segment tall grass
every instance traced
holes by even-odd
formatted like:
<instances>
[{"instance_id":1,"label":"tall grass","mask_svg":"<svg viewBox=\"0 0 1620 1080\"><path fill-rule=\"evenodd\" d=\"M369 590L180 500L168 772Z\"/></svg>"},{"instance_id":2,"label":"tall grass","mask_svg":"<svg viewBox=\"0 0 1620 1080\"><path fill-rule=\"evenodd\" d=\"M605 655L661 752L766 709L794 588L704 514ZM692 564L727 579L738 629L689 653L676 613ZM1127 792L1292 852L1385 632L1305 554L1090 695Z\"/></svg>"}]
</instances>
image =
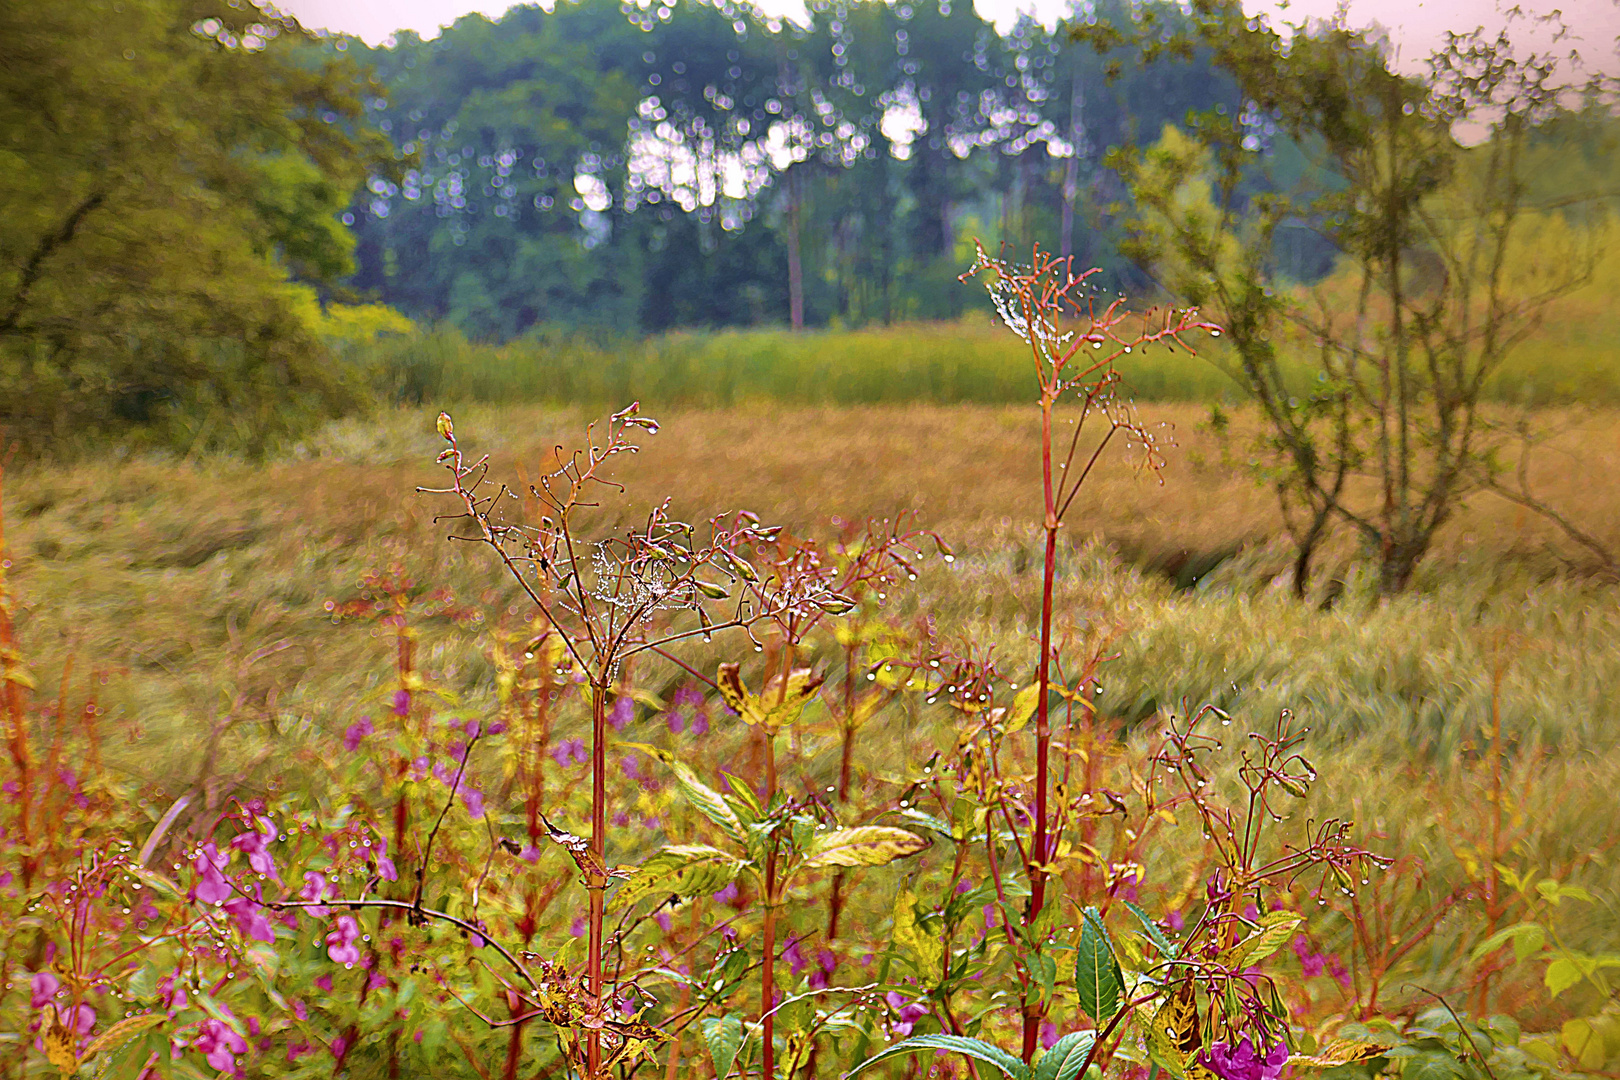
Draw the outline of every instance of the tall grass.
<instances>
[{"instance_id":1,"label":"tall grass","mask_svg":"<svg viewBox=\"0 0 1620 1080\"><path fill-rule=\"evenodd\" d=\"M550 327L503 345L472 342L448 326L349 348L352 360L378 371L384 395L403 403L570 403L614 407L637 398L663 407L726 408L769 400L785 404L842 406L909 402L999 404L1021 403L1028 397L1030 359L1027 347L987 319L973 318L951 323L920 323L868 329L795 333L774 329L675 332L653 337L593 335ZM1612 320L1595 317L1608 299L1590 288L1567 300L1487 383L1486 399L1515 405L1620 404L1620 333ZM1244 398L1239 384L1223 370L1228 357L1221 342L1207 342L1197 356L1155 348L1129 373L1128 390L1140 401L1238 402ZM1316 379L1309 340L1293 334L1282 351L1287 372L1304 393Z\"/></svg>"}]
</instances>

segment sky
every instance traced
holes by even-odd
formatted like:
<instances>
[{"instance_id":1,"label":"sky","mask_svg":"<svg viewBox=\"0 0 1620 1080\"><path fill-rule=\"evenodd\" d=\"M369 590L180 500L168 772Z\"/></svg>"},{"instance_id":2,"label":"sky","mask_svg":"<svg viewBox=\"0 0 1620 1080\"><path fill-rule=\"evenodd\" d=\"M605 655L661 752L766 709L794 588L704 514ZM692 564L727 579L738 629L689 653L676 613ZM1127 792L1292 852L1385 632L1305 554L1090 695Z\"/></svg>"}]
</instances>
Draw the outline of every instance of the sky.
<instances>
[{"instance_id":1,"label":"sky","mask_svg":"<svg viewBox=\"0 0 1620 1080\"><path fill-rule=\"evenodd\" d=\"M464 14L476 11L495 18L513 4L506 0L278 0L277 6L309 27L353 34L374 45L382 42L396 29L411 29L428 39ZM1349 22L1357 27L1375 22L1390 30L1405 66L1413 64L1442 43L1445 30L1463 31L1482 25L1495 29L1504 22L1496 0L1349 0ZM1575 35L1572 43L1591 65L1612 74L1620 74L1615 48L1620 32L1620 0L1565 0L1557 5ZM1020 11L1031 10L1042 19L1053 19L1067 7L1067 0L975 0L978 12L1006 28ZM1289 21L1331 17L1340 0L1293 0L1287 11ZM803 11L797 0L766 0L760 5L772 15ZM1277 0L1245 0L1245 7L1255 13L1276 13ZM1552 10L1556 4L1541 0L1520 4L1526 13L1539 14Z\"/></svg>"}]
</instances>

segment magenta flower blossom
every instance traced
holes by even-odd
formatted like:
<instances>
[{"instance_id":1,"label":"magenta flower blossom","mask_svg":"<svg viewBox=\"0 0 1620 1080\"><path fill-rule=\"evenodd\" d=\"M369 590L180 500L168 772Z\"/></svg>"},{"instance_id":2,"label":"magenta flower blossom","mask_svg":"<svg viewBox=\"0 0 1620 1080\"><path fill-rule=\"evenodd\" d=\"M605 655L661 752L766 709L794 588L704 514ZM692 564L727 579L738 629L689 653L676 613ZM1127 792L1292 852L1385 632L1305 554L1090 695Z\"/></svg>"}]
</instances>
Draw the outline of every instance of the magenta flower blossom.
<instances>
[{"instance_id":1,"label":"magenta flower blossom","mask_svg":"<svg viewBox=\"0 0 1620 1080\"><path fill-rule=\"evenodd\" d=\"M919 1001L907 1002L897 991L890 991L885 996L885 1000L898 1014L898 1019L890 1025L894 1033L901 1036L909 1036L917 1021L928 1014L928 1008Z\"/></svg>"},{"instance_id":2,"label":"magenta flower blossom","mask_svg":"<svg viewBox=\"0 0 1620 1080\"><path fill-rule=\"evenodd\" d=\"M634 718L634 699L628 695L621 695L616 699L608 720L615 730L621 730L629 724Z\"/></svg>"},{"instance_id":3,"label":"magenta flower blossom","mask_svg":"<svg viewBox=\"0 0 1620 1080\"><path fill-rule=\"evenodd\" d=\"M75 1034L82 1037L90 1034L94 1027L97 1017L97 1013L90 1005L81 1003L62 1012L60 1017L64 1025Z\"/></svg>"},{"instance_id":4,"label":"magenta flower blossom","mask_svg":"<svg viewBox=\"0 0 1620 1080\"><path fill-rule=\"evenodd\" d=\"M1223 1080L1278 1080L1289 1056L1287 1045L1280 1041L1262 1056L1258 1055L1250 1037L1244 1036L1234 1049L1225 1041L1215 1043L1199 1058L1203 1064Z\"/></svg>"},{"instance_id":5,"label":"magenta flower blossom","mask_svg":"<svg viewBox=\"0 0 1620 1080\"><path fill-rule=\"evenodd\" d=\"M1047 1020L1040 1026L1039 1040L1043 1049L1049 1050L1058 1042L1059 1034L1056 1025Z\"/></svg>"},{"instance_id":6,"label":"magenta flower blossom","mask_svg":"<svg viewBox=\"0 0 1620 1080\"><path fill-rule=\"evenodd\" d=\"M31 995L30 1000L32 1008L39 1009L52 1001L60 989L60 983L54 974L47 971L41 971L34 974L30 981L30 987Z\"/></svg>"},{"instance_id":7,"label":"magenta flower blossom","mask_svg":"<svg viewBox=\"0 0 1620 1080\"><path fill-rule=\"evenodd\" d=\"M377 872L382 879L389 881L396 881L398 877L396 866L388 854L389 848L387 840L378 836L374 841L374 853Z\"/></svg>"},{"instance_id":8,"label":"magenta flower blossom","mask_svg":"<svg viewBox=\"0 0 1620 1080\"><path fill-rule=\"evenodd\" d=\"M245 1039L226 1024L217 1019L211 1017L201 1022L198 1036L192 1041L192 1047L205 1055L208 1064L221 1073L233 1074L237 1072L236 1054L247 1053L248 1047Z\"/></svg>"},{"instance_id":9,"label":"magenta flower blossom","mask_svg":"<svg viewBox=\"0 0 1620 1080\"><path fill-rule=\"evenodd\" d=\"M272 944L275 940L275 934L261 905L244 896L238 896L224 903L224 910L230 914L239 932L246 938Z\"/></svg>"},{"instance_id":10,"label":"magenta flower blossom","mask_svg":"<svg viewBox=\"0 0 1620 1080\"><path fill-rule=\"evenodd\" d=\"M352 752L358 749L362 741L375 730L370 717L366 715L361 717L359 721L351 725L345 730L344 739L344 746L347 751Z\"/></svg>"},{"instance_id":11,"label":"magenta flower blossom","mask_svg":"<svg viewBox=\"0 0 1620 1080\"><path fill-rule=\"evenodd\" d=\"M188 1005L188 997L183 983L179 978L179 972L174 972L164 977L157 985L159 1000L171 1017Z\"/></svg>"},{"instance_id":12,"label":"magenta flower blossom","mask_svg":"<svg viewBox=\"0 0 1620 1080\"><path fill-rule=\"evenodd\" d=\"M259 816L255 821L255 830L236 835L230 843L230 847L247 855L250 867L253 871L279 883L280 879L274 860L267 847L276 839L277 832L273 822Z\"/></svg>"},{"instance_id":13,"label":"magenta flower blossom","mask_svg":"<svg viewBox=\"0 0 1620 1080\"><path fill-rule=\"evenodd\" d=\"M229 855L218 851L214 841L201 846L193 867L202 878L191 890L191 897L200 903L219 905L235 894L221 872L229 860Z\"/></svg>"},{"instance_id":14,"label":"magenta flower blossom","mask_svg":"<svg viewBox=\"0 0 1620 1080\"><path fill-rule=\"evenodd\" d=\"M567 767L574 764L585 764L589 759L583 739L563 739L551 752L553 758L560 767Z\"/></svg>"},{"instance_id":15,"label":"magenta flower blossom","mask_svg":"<svg viewBox=\"0 0 1620 1080\"><path fill-rule=\"evenodd\" d=\"M836 970L838 963L836 954L829 949L823 948L818 951L816 958L817 968L810 976L809 985L814 989L822 989L829 985L831 977Z\"/></svg>"},{"instance_id":16,"label":"magenta flower blossom","mask_svg":"<svg viewBox=\"0 0 1620 1080\"><path fill-rule=\"evenodd\" d=\"M800 947L801 939L793 939L781 953L781 957L788 962L792 974L796 976L808 966L809 961L804 955Z\"/></svg>"},{"instance_id":17,"label":"magenta flower blossom","mask_svg":"<svg viewBox=\"0 0 1620 1080\"><path fill-rule=\"evenodd\" d=\"M724 904L733 904L738 898L740 891L735 883L730 883L713 894L713 898L718 902Z\"/></svg>"},{"instance_id":18,"label":"magenta flower blossom","mask_svg":"<svg viewBox=\"0 0 1620 1080\"><path fill-rule=\"evenodd\" d=\"M338 918L333 928L326 936L329 957L333 962L351 965L359 962L361 958L360 951L355 943L360 935L358 924L352 916L344 915Z\"/></svg>"},{"instance_id":19,"label":"magenta flower blossom","mask_svg":"<svg viewBox=\"0 0 1620 1080\"><path fill-rule=\"evenodd\" d=\"M460 796L469 815L475 819L484 817L485 803L484 797L480 791L469 786L464 786Z\"/></svg>"},{"instance_id":20,"label":"magenta flower blossom","mask_svg":"<svg viewBox=\"0 0 1620 1080\"><path fill-rule=\"evenodd\" d=\"M314 871L304 871L305 884L298 895L301 900L313 902L324 901L333 895L330 884L324 875ZM328 913L328 908L324 906L311 906L306 909L311 916L322 917Z\"/></svg>"},{"instance_id":21,"label":"magenta flower blossom","mask_svg":"<svg viewBox=\"0 0 1620 1080\"><path fill-rule=\"evenodd\" d=\"M411 709L412 700L410 691L403 689L398 689L393 696L392 711L395 716L402 718L408 717Z\"/></svg>"}]
</instances>

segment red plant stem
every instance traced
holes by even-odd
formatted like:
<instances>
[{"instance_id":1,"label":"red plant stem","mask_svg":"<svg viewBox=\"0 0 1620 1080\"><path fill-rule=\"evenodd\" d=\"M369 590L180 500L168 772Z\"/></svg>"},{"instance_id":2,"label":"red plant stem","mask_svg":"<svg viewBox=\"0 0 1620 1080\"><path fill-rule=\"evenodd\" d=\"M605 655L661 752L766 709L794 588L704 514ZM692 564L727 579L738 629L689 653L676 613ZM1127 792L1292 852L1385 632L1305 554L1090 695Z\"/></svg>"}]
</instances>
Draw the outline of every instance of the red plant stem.
<instances>
[{"instance_id":1,"label":"red plant stem","mask_svg":"<svg viewBox=\"0 0 1620 1080\"><path fill-rule=\"evenodd\" d=\"M1040 645L1037 676L1038 692L1036 707L1036 796L1035 817L1029 850L1031 893L1026 910L1025 927L1033 926L1045 905L1048 813L1047 800L1050 736L1048 696L1052 645L1051 639L1057 536L1060 524L1052 475L1052 410L1055 398L1051 389L1042 388L1042 451L1045 541ZM1023 1007L1022 1057L1026 1064L1033 1065L1038 1043L1042 1009L1026 995Z\"/></svg>"},{"instance_id":2,"label":"red plant stem","mask_svg":"<svg viewBox=\"0 0 1620 1080\"><path fill-rule=\"evenodd\" d=\"M766 859L765 882L764 954L761 972L762 1056L762 1080L775 1080L774 1045L774 962L776 923L776 854L774 837ZM767 774L766 807L768 813L773 804L776 793L776 775L773 731L765 730L765 741ZM786 691L786 674L783 676L783 698ZM788 671L788 663L784 662L784 672Z\"/></svg>"},{"instance_id":3,"label":"red plant stem","mask_svg":"<svg viewBox=\"0 0 1620 1080\"><path fill-rule=\"evenodd\" d=\"M605 867L605 816L606 686L600 682L594 682L592 688L592 830L589 849L596 866ZM588 990L593 999L600 999L602 988L602 968L605 877L593 873L587 883L589 897ZM601 1073L600 1031L594 1028L587 1033L588 1076L593 1080Z\"/></svg>"}]
</instances>

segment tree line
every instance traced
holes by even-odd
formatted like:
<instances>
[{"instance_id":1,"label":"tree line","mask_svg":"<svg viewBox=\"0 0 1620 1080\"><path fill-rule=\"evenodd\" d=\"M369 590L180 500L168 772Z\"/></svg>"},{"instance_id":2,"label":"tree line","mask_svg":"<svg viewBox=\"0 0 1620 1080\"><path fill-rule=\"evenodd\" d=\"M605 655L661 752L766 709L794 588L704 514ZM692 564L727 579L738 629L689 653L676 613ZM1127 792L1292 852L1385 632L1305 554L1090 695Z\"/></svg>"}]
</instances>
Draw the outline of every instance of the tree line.
<instances>
[{"instance_id":1,"label":"tree line","mask_svg":"<svg viewBox=\"0 0 1620 1080\"><path fill-rule=\"evenodd\" d=\"M407 32L383 49L338 37L324 47L357 57L390 91L368 102L368 115L413 162L399 183L376 180L352 211L361 267L353 282L417 318L450 320L475 337L505 340L541 322L661 329L745 324L844 325L954 317L975 299L957 283L975 238L1027 251L1034 240L1106 271L1118 286L1141 287L1145 277L1120 251L1119 205L1127 193L1105 159L1110 150L1157 136L1195 110L1218 108L1246 125L1257 145L1288 159L1291 152L1264 118L1244 115L1238 86L1200 47L1140 64L1124 44L1095 48L1072 41L1075 26L1152 22L1165 33L1190 29L1189 14L1170 2L1135 6L1112 0L1081 8L1055 28L1024 17L1002 34L965 0L817 0L808 25L765 17L747 7L683 0L641 6L610 0L563 0L550 11L523 5L496 21L470 14L429 42ZM1277 246L1293 275L1314 278L1330 265L1329 247L1304 230Z\"/></svg>"}]
</instances>

